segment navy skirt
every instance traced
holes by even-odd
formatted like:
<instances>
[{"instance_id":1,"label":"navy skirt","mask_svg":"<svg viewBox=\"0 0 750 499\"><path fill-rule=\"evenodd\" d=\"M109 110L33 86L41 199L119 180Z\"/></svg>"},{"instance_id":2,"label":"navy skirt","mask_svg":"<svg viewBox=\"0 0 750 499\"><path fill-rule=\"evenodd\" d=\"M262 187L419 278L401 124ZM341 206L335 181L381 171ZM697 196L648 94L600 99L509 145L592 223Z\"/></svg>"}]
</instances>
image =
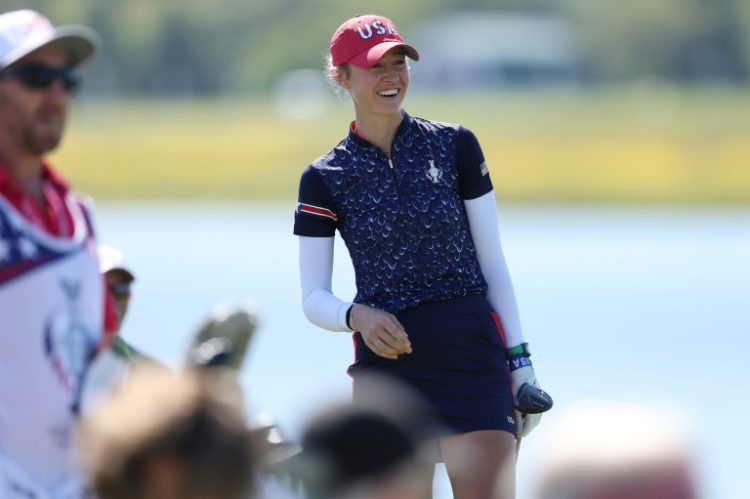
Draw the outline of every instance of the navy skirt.
<instances>
[{"instance_id":1,"label":"navy skirt","mask_svg":"<svg viewBox=\"0 0 750 499\"><path fill-rule=\"evenodd\" d=\"M503 430L515 434L513 399L501 325L498 317L485 297L480 294L443 301L426 303L395 314L406 331L412 346L412 353L401 355L396 360L380 357L366 346L359 333L354 333L355 361L347 370L354 380L354 398L357 399L357 379L368 374L376 374L401 380L421 394L434 411L447 433L462 433L481 430Z\"/></svg>"}]
</instances>

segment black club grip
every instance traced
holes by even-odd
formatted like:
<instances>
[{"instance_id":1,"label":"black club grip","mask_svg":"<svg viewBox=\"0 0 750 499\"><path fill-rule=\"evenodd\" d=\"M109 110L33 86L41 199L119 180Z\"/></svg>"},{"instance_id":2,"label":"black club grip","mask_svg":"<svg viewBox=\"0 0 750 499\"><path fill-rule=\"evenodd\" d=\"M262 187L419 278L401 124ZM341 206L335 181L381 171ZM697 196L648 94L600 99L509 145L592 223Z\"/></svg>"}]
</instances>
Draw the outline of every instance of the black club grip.
<instances>
[{"instance_id":1,"label":"black club grip","mask_svg":"<svg viewBox=\"0 0 750 499\"><path fill-rule=\"evenodd\" d=\"M537 386L527 383L520 387L516 396L515 407L519 412L527 414L536 414L545 412L551 409L553 405L553 401L550 395Z\"/></svg>"}]
</instances>

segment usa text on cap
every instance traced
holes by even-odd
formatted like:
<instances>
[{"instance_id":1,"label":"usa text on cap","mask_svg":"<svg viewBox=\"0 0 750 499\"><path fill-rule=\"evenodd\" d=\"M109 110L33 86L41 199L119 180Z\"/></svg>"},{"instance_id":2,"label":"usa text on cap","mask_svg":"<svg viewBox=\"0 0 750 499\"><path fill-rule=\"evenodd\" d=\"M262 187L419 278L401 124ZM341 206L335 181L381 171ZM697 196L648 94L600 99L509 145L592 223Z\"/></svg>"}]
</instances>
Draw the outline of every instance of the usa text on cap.
<instances>
[{"instance_id":1,"label":"usa text on cap","mask_svg":"<svg viewBox=\"0 0 750 499\"><path fill-rule=\"evenodd\" d=\"M338 66L348 63L361 67L370 67L376 63L390 50L395 47L401 47L409 58L419 61L419 55L416 49L405 42L392 21L386 17L375 15L358 15L341 24L332 36L330 50L333 65Z\"/></svg>"}]
</instances>

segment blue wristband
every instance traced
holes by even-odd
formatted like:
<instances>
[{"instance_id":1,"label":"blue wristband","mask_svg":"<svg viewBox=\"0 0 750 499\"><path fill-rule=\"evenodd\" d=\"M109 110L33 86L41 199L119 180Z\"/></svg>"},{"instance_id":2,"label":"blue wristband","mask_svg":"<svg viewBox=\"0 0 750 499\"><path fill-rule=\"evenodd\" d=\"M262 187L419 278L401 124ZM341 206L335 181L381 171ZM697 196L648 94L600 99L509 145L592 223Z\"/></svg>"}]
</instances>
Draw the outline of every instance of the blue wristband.
<instances>
[{"instance_id":1,"label":"blue wristband","mask_svg":"<svg viewBox=\"0 0 750 499\"><path fill-rule=\"evenodd\" d=\"M532 367L532 362L530 358L522 354L518 354L516 355L511 355L508 360L509 368L511 372L524 367Z\"/></svg>"}]
</instances>

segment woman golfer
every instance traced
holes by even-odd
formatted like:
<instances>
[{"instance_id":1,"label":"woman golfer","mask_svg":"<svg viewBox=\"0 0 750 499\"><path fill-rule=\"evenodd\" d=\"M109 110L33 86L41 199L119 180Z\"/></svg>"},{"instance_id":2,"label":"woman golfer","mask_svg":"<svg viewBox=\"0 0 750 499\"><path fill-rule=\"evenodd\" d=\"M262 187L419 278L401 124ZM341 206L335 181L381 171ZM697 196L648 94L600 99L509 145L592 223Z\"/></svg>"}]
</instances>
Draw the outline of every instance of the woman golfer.
<instances>
[{"instance_id":1,"label":"woman golfer","mask_svg":"<svg viewBox=\"0 0 750 499\"><path fill-rule=\"evenodd\" d=\"M345 138L327 153L309 165L302 173L294 229L300 240L300 265L304 312L311 322L330 331L354 331L355 361L349 368L357 397L357 378L369 372L394 376L417 390L434 408L448 431L437 440L456 499L514 498L515 491L515 439L526 435L539 422L539 416L514 413L514 396L524 383L537 384L521 329L515 298L500 242L495 199L486 162L475 135L464 127L410 116L401 108L410 83L408 59L419 60L418 50L405 42L391 20L379 15L359 15L343 23L331 37L328 73L334 84L351 95L355 117ZM354 264L357 292L353 303L338 299L331 290L335 230L340 232Z\"/></svg>"}]
</instances>

